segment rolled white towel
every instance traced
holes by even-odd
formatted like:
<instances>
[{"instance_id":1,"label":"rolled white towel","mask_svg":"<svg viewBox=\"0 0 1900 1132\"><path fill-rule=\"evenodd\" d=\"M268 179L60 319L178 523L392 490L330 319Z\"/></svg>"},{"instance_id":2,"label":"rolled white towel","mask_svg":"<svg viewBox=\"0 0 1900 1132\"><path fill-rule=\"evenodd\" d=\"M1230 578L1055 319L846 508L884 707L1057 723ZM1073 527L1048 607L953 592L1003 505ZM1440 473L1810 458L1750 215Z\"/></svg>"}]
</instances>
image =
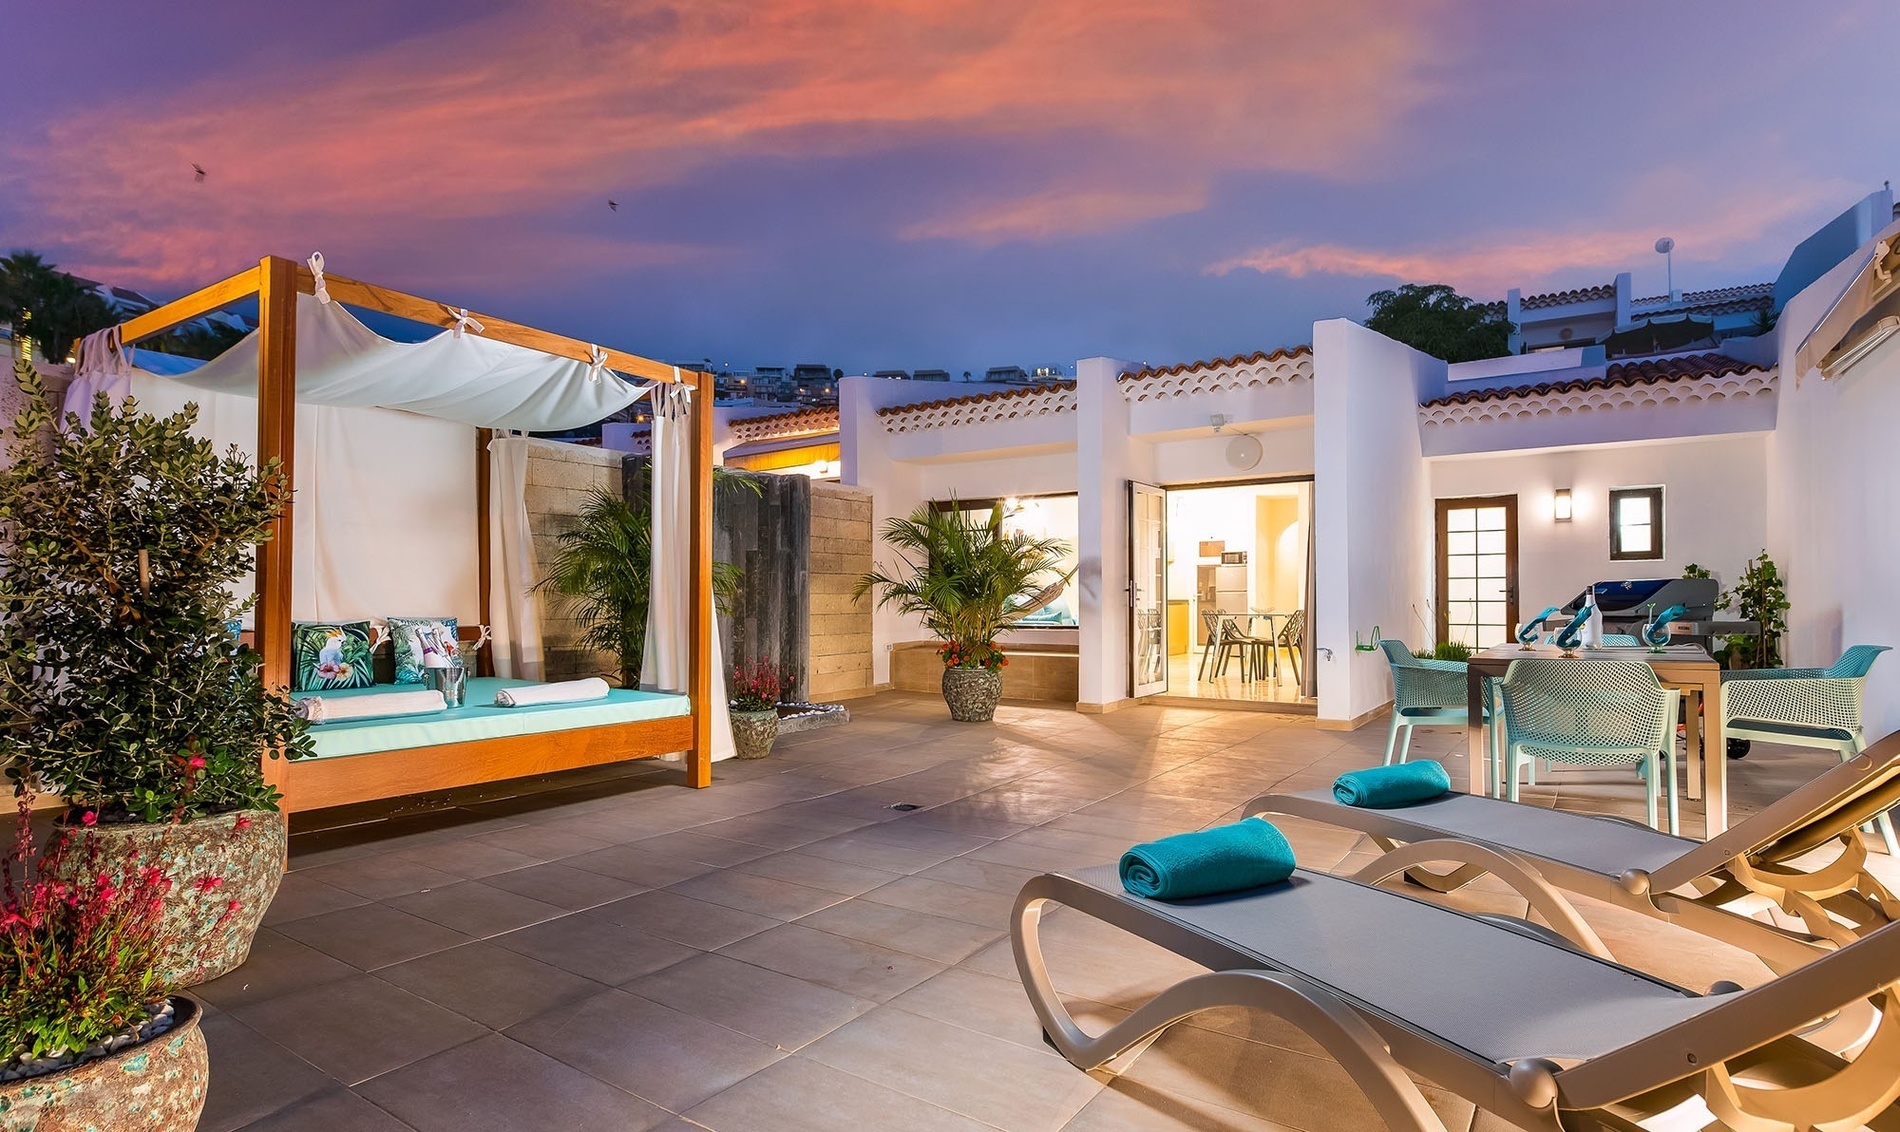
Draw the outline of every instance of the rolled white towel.
<instances>
[{"instance_id":1,"label":"rolled white towel","mask_svg":"<svg viewBox=\"0 0 1900 1132\"><path fill-rule=\"evenodd\" d=\"M500 689L496 692L494 704L499 707L535 706L579 702L606 698L611 688L602 678L595 677L578 680L518 686Z\"/></svg>"},{"instance_id":2,"label":"rolled white towel","mask_svg":"<svg viewBox=\"0 0 1900 1132\"><path fill-rule=\"evenodd\" d=\"M446 702L442 692L435 690L422 690L327 698L316 696L304 697L296 701L296 709L299 715L313 724L319 724L364 719L429 714L446 710Z\"/></svg>"}]
</instances>

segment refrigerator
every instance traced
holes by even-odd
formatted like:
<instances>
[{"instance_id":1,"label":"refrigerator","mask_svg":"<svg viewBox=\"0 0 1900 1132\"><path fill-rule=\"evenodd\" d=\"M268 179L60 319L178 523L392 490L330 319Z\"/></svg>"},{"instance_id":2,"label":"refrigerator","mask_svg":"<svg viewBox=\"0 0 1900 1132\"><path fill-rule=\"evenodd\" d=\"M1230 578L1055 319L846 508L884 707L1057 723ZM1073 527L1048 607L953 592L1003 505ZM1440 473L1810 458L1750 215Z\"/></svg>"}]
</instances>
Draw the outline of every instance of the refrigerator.
<instances>
[{"instance_id":1,"label":"refrigerator","mask_svg":"<svg viewBox=\"0 0 1900 1132\"><path fill-rule=\"evenodd\" d=\"M1243 615L1249 612L1249 591L1248 566L1244 564L1202 564L1197 567L1197 597L1201 610Z\"/></svg>"}]
</instances>

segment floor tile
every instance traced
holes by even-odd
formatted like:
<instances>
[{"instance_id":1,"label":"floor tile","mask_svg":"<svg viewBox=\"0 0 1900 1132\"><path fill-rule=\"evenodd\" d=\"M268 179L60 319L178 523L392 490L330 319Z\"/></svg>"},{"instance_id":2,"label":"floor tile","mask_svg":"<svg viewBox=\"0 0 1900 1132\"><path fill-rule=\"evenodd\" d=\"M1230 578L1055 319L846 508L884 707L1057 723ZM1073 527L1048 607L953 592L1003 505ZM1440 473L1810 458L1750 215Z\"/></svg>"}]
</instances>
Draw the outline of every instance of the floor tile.
<instances>
[{"instance_id":1,"label":"floor tile","mask_svg":"<svg viewBox=\"0 0 1900 1132\"><path fill-rule=\"evenodd\" d=\"M369 897L334 886L304 870L286 873L264 917L264 924L272 926L307 917L368 903Z\"/></svg>"},{"instance_id":2,"label":"floor tile","mask_svg":"<svg viewBox=\"0 0 1900 1132\"><path fill-rule=\"evenodd\" d=\"M565 914L563 908L477 881L465 882L389 900L391 906L475 938L499 934Z\"/></svg>"},{"instance_id":3,"label":"floor tile","mask_svg":"<svg viewBox=\"0 0 1900 1132\"><path fill-rule=\"evenodd\" d=\"M239 1020L345 1084L355 1084L481 1035L485 1031L478 1024L371 976L361 975L341 982L294 993L234 1011Z\"/></svg>"},{"instance_id":4,"label":"floor tile","mask_svg":"<svg viewBox=\"0 0 1900 1132\"><path fill-rule=\"evenodd\" d=\"M669 886L668 891L787 922L847 899L840 894L795 883L763 877L731 869L724 869Z\"/></svg>"},{"instance_id":5,"label":"floor tile","mask_svg":"<svg viewBox=\"0 0 1900 1132\"><path fill-rule=\"evenodd\" d=\"M205 1017L200 1025L211 1057L205 1110L199 1125L200 1132L228 1132L320 1091L337 1087L336 1080L227 1013Z\"/></svg>"},{"instance_id":6,"label":"floor tile","mask_svg":"<svg viewBox=\"0 0 1900 1132\"><path fill-rule=\"evenodd\" d=\"M773 851L767 847L723 838L688 830L632 842L630 846L719 867L727 867L763 856Z\"/></svg>"},{"instance_id":7,"label":"floor tile","mask_svg":"<svg viewBox=\"0 0 1900 1132\"><path fill-rule=\"evenodd\" d=\"M789 851L774 854L734 866L735 871L776 879L846 896L855 896L879 887L899 878L903 874Z\"/></svg>"},{"instance_id":8,"label":"floor tile","mask_svg":"<svg viewBox=\"0 0 1900 1132\"><path fill-rule=\"evenodd\" d=\"M811 1045L804 1056L974 1118L1009 1132L1053 1132L1073 1117L1101 1088L1100 1082L1063 1061L1016 1044L886 1005Z\"/></svg>"},{"instance_id":9,"label":"floor tile","mask_svg":"<svg viewBox=\"0 0 1900 1132\"><path fill-rule=\"evenodd\" d=\"M656 888L711 871L715 866L630 845L618 845L568 858L560 862L565 866L628 881L642 888Z\"/></svg>"},{"instance_id":10,"label":"floor tile","mask_svg":"<svg viewBox=\"0 0 1900 1132\"><path fill-rule=\"evenodd\" d=\"M649 887L558 863L550 863L492 875L482 881L486 885L572 911L583 910L632 895Z\"/></svg>"},{"instance_id":11,"label":"floor tile","mask_svg":"<svg viewBox=\"0 0 1900 1132\"><path fill-rule=\"evenodd\" d=\"M368 904L292 922L282 927L284 934L364 971L375 969L463 943L471 938L463 933L386 905Z\"/></svg>"},{"instance_id":12,"label":"floor tile","mask_svg":"<svg viewBox=\"0 0 1900 1132\"><path fill-rule=\"evenodd\" d=\"M617 989L557 1008L510 1027L507 1035L562 1062L674 1112L684 1111L786 1055L777 1048L728 1028Z\"/></svg>"},{"instance_id":13,"label":"floor tile","mask_svg":"<svg viewBox=\"0 0 1900 1132\"><path fill-rule=\"evenodd\" d=\"M348 1090L338 1087L332 1087L293 1104L279 1112L243 1127L245 1132L412 1132L411 1127ZM201 1126L199 1132L213 1132L208 1126Z\"/></svg>"},{"instance_id":14,"label":"floor tile","mask_svg":"<svg viewBox=\"0 0 1900 1132\"><path fill-rule=\"evenodd\" d=\"M722 1132L842 1132L846 1130L921 1132L995 1132L989 1126L856 1076L798 1057L783 1060L687 1112L686 1117L699 1126Z\"/></svg>"},{"instance_id":15,"label":"floor tile","mask_svg":"<svg viewBox=\"0 0 1900 1132\"><path fill-rule=\"evenodd\" d=\"M497 1030L526 1018L600 992L601 984L486 942L477 941L378 970L377 977Z\"/></svg>"},{"instance_id":16,"label":"floor tile","mask_svg":"<svg viewBox=\"0 0 1900 1132\"><path fill-rule=\"evenodd\" d=\"M1002 922L984 926L860 898L829 907L800 919L800 925L947 964L957 962L1001 937L1007 929Z\"/></svg>"},{"instance_id":17,"label":"floor tile","mask_svg":"<svg viewBox=\"0 0 1900 1132\"><path fill-rule=\"evenodd\" d=\"M863 899L987 927L1006 927L1014 904L1014 894L993 892L935 880L921 874L899 879L863 894Z\"/></svg>"},{"instance_id":18,"label":"floor tile","mask_svg":"<svg viewBox=\"0 0 1900 1132\"><path fill-rule=\"evenodd\" d=\"M860 998L882 1002L937 973L949 964L901 952L881 945L835 935L795 923L780 925L721 949L721 953L763 967L832 988Z\"/></svg>"},{"instance_id":19,"label":"floor tile","mask_svg":"<svg viewBox=\"0 0 1900 1132\"><path fill-rule=\"evenodd\" d=\"M696 949L593 915L571 915L489 938L487 942L602 984L617 985L644 974L670 966L701 953Z\"/></svg>"},{"instance_id":20,"label":"floor tile","mask_svg":"<svg viewBox=\"0 0 1900 1132\"><path fill-rule=\"evenodd\" d=\"M490 1035L388 1074L359 1088L360 1094L421 1132L520 1132L526 1128L564 1132L644 1132L670 1117L664 1110L501 1035Z\"/></svg>"},{"instance_id":21,"label":"floor tile","mask_svg":"<svg viewBox=\"0 0 1900 1132\"><path fill-rule=\"evenodd\" d=\"M1201 1098L1179 1096L1122 1078L1109 1083L1064 1127L1063 1132L1305 1132L1277 1123L1217 1105Z\"/></svg>"},{"instance_id":22,"label":"floor tile","mask_svg":"<svg viewBox=\"0 0 1900 1132\"><path fill-rule=\"evenodd\" d=\"M584 915L602 918L702 950L714 950L780 924L778 919L698 900L669 891L655 891L640 894L587 911Z\"/></svg>"},{"instance_id":23,"label":"floor tile","mask_svg":"<svg viewBox=\"0 0 1900 1132\"><path fill-rule=\"evenodd\" d=\"M378 900L456 883L458 875L391 853L380 854L296 871L300 875L367 898Z\"/></svg>"},{"instance_id":24,"label":"floor tile","mask_svg":"<svg viewBox=\"0 0 1900 1132\"><path fill-rule=\"evenodd\" d=\"M273 928L265 928L255 936L248 960L235 971L191 989L193 995L219 1008L227 1009L350 977L357 973L356 968L294 939Z\"/></svg>"},{"instance_id":25,"label":"floor tile","mask_svg":"<svg viewBox=\"0 0 1900 1132\"><path fill-rule=\"evenodd\" d=\"M796 1050L873 1008L873 1002L717 954L708 954L629 982L624 988L640 996L727 1027L785 1050Z\"/></svg>"}]
</instances>

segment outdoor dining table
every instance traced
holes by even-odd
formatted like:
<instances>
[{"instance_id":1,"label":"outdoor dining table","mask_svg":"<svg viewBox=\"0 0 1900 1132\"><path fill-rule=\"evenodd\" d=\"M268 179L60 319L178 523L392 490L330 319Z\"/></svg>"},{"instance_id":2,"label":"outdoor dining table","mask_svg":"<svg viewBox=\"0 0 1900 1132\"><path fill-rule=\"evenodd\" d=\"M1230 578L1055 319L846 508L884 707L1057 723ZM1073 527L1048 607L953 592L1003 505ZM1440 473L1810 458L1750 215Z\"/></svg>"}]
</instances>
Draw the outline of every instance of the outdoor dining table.
<instances>
[{"instance_id":1,"label":"outdoor dining table","mask_svg":"<svg viewBox=\"0 0 1900 1132\"><path fill-rule=\"evenodd\" d=\"M1726 746L1722 720L1720 666L1706 650L1694 645L1672 645L1655 652L1647 646L1616 646L1577 649L1576 656L1587 659L1640 660L1649 663L1661 684L1681 690L1685 700L1687 798L1705 798L1705 839L1727 830ZM1486 679L1503 679L1513 660L1562 657L1563 651L1546 643L1527 648L1513 643L1498 645L1471 656L1467 667L1469 794L1487 793L1484 712Z\"/></svg>"}]
</instances>

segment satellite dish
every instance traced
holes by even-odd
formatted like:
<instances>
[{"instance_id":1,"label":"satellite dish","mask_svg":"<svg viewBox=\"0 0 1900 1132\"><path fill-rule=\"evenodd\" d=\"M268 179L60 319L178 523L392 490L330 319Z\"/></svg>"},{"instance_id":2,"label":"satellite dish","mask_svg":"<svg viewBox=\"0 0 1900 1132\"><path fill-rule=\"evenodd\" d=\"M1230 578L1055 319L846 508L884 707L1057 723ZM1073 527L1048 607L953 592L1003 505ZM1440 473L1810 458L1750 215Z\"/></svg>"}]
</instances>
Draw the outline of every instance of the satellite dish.
<instances>
[{"instance_id":1,"label":"satellite dish","mask_svg":"<svg viewBox=\"0 0 1900 1132\"><path fill-rule=\"evenodd\" d=\"M1226 462L1231 469L1238 471L1249 471L1258 464L1262 456L1263 449L1258 439L1250 435L1240 434L1232 437L1227 443L1224 454Z\"/></svg>"},{"instance_id":2,"label":"satellite dish","mask_svg":"<svg viewBox=\"0 0 1900 1132\"><path fill-rule=\"evenodd\" d=\"M1673 238L1665 236L1657 240L1654 245L1654 250L1659 254L1667 254L1673 251L1675 246L1675 242Z\"/></svg>"}]
</instances>

